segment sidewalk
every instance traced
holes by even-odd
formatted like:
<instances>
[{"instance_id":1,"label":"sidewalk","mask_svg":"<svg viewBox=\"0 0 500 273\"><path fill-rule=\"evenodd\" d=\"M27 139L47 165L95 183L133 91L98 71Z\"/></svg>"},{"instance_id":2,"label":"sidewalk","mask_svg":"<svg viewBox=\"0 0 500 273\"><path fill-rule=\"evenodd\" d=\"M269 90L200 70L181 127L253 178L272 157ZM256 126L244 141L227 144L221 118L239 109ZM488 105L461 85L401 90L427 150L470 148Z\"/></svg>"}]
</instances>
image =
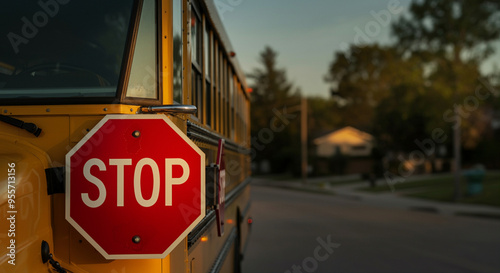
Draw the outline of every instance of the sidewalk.
<instances>
[{"instance_id":1,"label":"sidewalk","mask_svg":"<svg viewBox=\"0 0 500 273\"><path fill-rule=\"evenodd\" d=\"M258 178L253 178L252 185L284 188L335 195L336 197L345 198L362 202L369 205L394 208L399 209L427 211L447 215L464 215L494 218L500 219L500 208L484 205L449 203L413 198L403 195L406 191L401 191L377 193L372 193L357 191L356 189L368 186L368 182L344 184L345 185L332 186L328 183L320 183L326 181L332 180L328 177L308 179L307 185L298 180L284 181L276 181L268 179Z\"/></svg>"}]
</instances>

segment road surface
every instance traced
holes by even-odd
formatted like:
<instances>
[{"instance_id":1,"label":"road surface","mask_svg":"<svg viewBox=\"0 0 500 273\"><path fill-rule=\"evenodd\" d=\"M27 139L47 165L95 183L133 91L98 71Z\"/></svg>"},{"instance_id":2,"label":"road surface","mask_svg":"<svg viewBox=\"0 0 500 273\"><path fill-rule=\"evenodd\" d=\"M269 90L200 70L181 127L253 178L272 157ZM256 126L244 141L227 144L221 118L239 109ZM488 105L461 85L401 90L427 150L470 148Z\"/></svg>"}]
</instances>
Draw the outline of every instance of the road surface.
<instances>
[{"instance_id":1,"label":"road surface","mask_svg":"<svg viewBox=\"0 0 500 273\"><path fill-rule=\"evenodd\" d=\"M344 197L259 186L252 186L252 212L254 221L249 242L246 249L243 265L243 273L288 272L451 272L500 272L500 220L495 220L447 215L367 204L360 201Z\"/></svg>"}]
</instances>

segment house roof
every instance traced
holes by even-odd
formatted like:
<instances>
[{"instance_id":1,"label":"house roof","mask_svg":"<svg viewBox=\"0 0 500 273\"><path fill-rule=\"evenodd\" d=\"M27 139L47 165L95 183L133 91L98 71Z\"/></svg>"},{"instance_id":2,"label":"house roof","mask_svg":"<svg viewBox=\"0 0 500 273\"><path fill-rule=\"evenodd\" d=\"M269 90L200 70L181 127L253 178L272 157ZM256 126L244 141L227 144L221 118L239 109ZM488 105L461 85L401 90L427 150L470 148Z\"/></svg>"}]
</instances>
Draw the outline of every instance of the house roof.
<instances>
[{"instance_id":1,"label":"house roof","mask_svg":"<svg viewBox=\"0 0 500 273\"><path fill-rule=\"evenodd\" d=\"M339 144L359 145L364 144L368 142L372 142L375 138L373 136L367 133L350 126L346 126L346 127L336 130L328 134L321 137L315 138L313 141L314 144L319 145L324 143Z\"/></svg>"}]
</instances>

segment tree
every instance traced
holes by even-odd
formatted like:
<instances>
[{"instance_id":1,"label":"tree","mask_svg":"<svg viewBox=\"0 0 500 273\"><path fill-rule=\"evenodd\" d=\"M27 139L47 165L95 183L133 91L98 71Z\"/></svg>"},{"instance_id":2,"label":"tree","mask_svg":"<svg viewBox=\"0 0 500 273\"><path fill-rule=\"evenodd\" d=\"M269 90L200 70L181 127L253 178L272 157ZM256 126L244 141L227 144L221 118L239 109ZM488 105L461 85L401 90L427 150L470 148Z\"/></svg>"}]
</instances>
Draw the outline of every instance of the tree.
<instances>
[{"instance_id":1,"label":"tree","mask_svg":"<svg viewBox=\"0 0 500 273\"><path fill-rule=\"evenodd\" d=\"M337 103L340 112L344 118L344 125L356 126L368 130L373 130L375 110L380 103L394 94L394 88L401 89L401 85L407 88L412 88L414 92L422 93L423 74L423 67L421 61L417 58L410 58L403 56L403 53L392 47L385 47L375 44L361 47L351 46L348 52L337 52L335 58L331 64L327 75L325 79L331 86L331 92L332 96Z\"/></svg>"},{"instance_id":2,"label":"tree","mask_svg":"<svg viewBox=\"0 0 500 273\"><path fill-rule=\"evenodd\" d=\"M343 117L340 113L340 110L335 101L331 98L326 99L321 97L308 97L308 131L310 136L318 136L331 131L338 128L343 125Z\"/></svg>"},{"instance_id":3,"label":"tree","mask_svg":"<svg viewBox=\"0 0 500 273\"><path fill-rule=\"evenodd\" d=\"M260 58L261 68L257 68L248 76L255 81L252 87L253 91L251 95L252 108L251 115L251 125L252 145L256 153L253 161L260 162L264 160L269 160L272 172L283 172L291 169L294 164L299 164L293 158L299 158L300 150L299 125L299 117L295 118L285 123L277 118L277 111L282 115L289 115L294 114L286 109L300 104L300 92L288 81L285 70L277 67L277 52L267 46L260 54Z\"/></svg>"},{"instance_id":4,"label":"tree","mask_svg":"<svg viewBox=\"0 0 500 273\"><path fill-rule=\"evenodd\" d=\"M420 56L424 59L432 62L435 68L434 79L431 83L433 88L441 94L450 96L453 101L458 105L465 93L474 90L474 84L470 85L476 79L467 72L477 70L478 64L492 54L491 42L500 36L500 22L498 15L500 8L500 2L496 0L424 0L422 1L413 1L410 8L410 16L400 18L393 26L393 33L396 37L398 47L407 53ZM461 126L454 126L455 181L455 199L460 198L460 176L461 158L460 154L461 134ZM457 107L455 105L455 122L460 119Z\"/></svg>"},{"instance_id":5,"label":"tree","mask_svg":"<svg viewBox=\"0 0 500 273\"><path fill-rule=\"evenodd\" d=\"M361 127L367 127L371 122L371 115L374 108L382 97L387 96L388 86L388 77L391 77L390 73L386 73L391 63L397 57L392 49L388 48L383 48L378 45L368 45L364 47L359 47L351 46L350 50L346 52L337 52L334 60L330 65L328 73L324 80L331 85L331 95L343 113L345 119L346 125L355 125Z\"/></svg>"}]
</instances>

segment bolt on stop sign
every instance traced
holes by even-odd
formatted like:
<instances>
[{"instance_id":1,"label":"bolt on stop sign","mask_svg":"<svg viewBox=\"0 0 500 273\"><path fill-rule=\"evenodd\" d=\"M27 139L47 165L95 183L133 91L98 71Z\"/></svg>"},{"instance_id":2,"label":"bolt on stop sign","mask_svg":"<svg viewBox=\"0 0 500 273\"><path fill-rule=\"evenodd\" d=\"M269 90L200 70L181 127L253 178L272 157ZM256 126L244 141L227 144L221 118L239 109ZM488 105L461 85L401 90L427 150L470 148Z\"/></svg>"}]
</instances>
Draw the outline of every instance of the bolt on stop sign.
<instances>
[{"instance_id":1,"label":"bolt on stop sign","mask_svg":"<svg viewBox=\"0 0 500 273\"><path fill-rule=\"evenodd\" d=\"M66 156L66 220L107 259L142 259L165 258L205 216L205 154L179 129L164 115L108 115L95 126Z\"/></svg>"}]
</instances>

